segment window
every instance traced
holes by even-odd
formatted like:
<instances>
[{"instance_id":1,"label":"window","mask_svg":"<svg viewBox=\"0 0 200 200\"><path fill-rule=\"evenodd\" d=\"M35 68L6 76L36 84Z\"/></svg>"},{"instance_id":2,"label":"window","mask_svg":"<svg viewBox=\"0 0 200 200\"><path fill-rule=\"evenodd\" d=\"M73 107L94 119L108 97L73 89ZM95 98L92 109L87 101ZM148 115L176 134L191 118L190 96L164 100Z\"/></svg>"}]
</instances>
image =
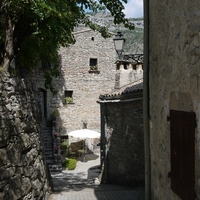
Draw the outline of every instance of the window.
<instances>
[{"instance_id":1,"label":"window","mask_svg":"<svg viewBox=\"0 0 200 200\"><path fill-rule=\"evenodd\" d=\"M73 91L72 90L69 90L65 91L65 102L66 104L71 103L73 103Z\"/></svg>"},{"instance_id":2,"label":"window","mask_svg":"<svg viewBox=\"0 0 200 200\"><path fill-rule=\"evenodd\" d=\"M90 70L98 70L98 69L97 65L98 67L97 59L96 58L90 58L90 64L89 62L90 68Z\"/></svg>"},{"instance_id":3,"label":"window","mask_svg":"<svg viewBox=\"0 0 200 200\"><path fill-rule=\"evenodd\" d=\"M171 187L172 191L176 193L182 200L194 200L196 196L195 193L195 132L196 124L195 113L191 112L187 112L172 110L170 110L170 131L171 153L171 175L170 173L171 181Z\"/></svg>"}]
</instances>

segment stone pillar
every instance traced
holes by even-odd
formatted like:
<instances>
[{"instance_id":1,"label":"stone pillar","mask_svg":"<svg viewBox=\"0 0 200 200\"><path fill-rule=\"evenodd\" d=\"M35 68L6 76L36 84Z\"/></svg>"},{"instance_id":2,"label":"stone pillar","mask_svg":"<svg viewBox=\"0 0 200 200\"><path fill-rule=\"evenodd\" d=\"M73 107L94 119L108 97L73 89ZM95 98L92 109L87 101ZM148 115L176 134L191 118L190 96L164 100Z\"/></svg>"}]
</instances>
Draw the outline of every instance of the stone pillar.
<instances>
[{"instance_id":1,"label":"stone pillar","mask_svg":"<svg viewBox=\"0 0 200 200\"><path fill-rule=\"evenodd\" d=\"M124 63L120 63L120 67L119 68L120 70L124 70Z\"/></svg>"},{"instance_id":2,"label":"stone pillar","mask_svg":"<svg viewBox=\"0 0 200 200\"><path fill-rule=\"evenodd\" d=\"M143 72L142 65L143 64L138 64L136 67L137 73L142 73Z\"/></svg>"},{"instance_id":3,"label":"stone pillar","mask_svg":"<svg viewBox=\"0 0 200 200\"><path fill-rule=\"evenodd\" d=\"M129 62L127 70L128 69L129 70L133 70L133 65L134 64L130 63Z\"/></svg>"}]
</instances>

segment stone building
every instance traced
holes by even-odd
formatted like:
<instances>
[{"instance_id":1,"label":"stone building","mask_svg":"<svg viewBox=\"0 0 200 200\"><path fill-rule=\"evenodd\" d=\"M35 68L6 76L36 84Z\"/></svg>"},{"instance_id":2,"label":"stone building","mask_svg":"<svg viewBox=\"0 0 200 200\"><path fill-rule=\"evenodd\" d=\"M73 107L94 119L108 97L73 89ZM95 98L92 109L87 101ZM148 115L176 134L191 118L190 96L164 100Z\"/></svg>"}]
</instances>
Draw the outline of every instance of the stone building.
<instances>
[{"instance_id":1,"label":"stone building","mask_svg":"<svg viewBox=\"0 0 200 200\"><path fill-rule=\"evenodd\" d=\"M52 112L56 109L58 109L60 113L61 125L61 134L66 134L73 130L82 129L83 125L87 125L87 128L93 130L100 131L100 115L99 106L96 102L100 94L109 92L114 86L116 68L114 63L116 54L114 47L113 38L104 39L100 34L89 29L85 29L73 33L77 43L67 48L60 48L58 53L60 58L61 75L53 80L53 86L58 92L54 97L50 92L45 90L44 85L44 80L39 76L33 78L37 88L41 88L41 100L42 110L49 119Z\"/></svg>"},{"instance_id":2,"label":"stone building","mask_svg":"<svg viewBox=\"0 0 200 200\"><path fill-rule=\"evenodd\" d=\"M141 65L136 65L130 62L126 63L121 61L116 64L120 66L117 67L115 87L114 91L100 96L98 101L100 105L101 111L101 158L102 174L101 181L111 183L134 186L144 186L144 156L143 111L143 71Z\"/></svg>"},{"instance_id":3,"label":"stone building","mask_svg":"<svg viewBox=\"0 0 200 200\"><path fill-rule=\"evenodd\" d=\"M145 61L149 70L150 118L150 129L149 133L150 141L150 165L151 179L150 183L151 199L158 200L180 200L178 199L189 200L200 199L200 95L199 91L200 85L199 79L200 73L199 61L200 49L200 25L199 27L200 18L199 14L200 4L198 0L190 1L191 0L179 1L160 1L156 0L149 3L149 13L148 17L150 27L146 26L149 31L149 51L148 60Z\"/></svg>"},{"instance_id":4,"label":"stone building","mask_svg":"<svg viewBox=\"0 0 200 200\"><path fill-rule=\"evenodd\" d=\"M100 94L109 92L114 87L114 83L116 68L114 63L116 55L114 47L113 38L104 39L100 34L89 29L84 29L73 33L76 40L75 44L68 47L61 47L58 53L60 58L61 76L54 79L53 84L58 93L54 97L49 91L45 91L44 86L44 81L39 76L34 78L38 88L42 88L43 95L43 101L44 112L46 112L47 118L50 117L52 112L56 109L58 109L60 113L61 122L61 134L66 134L71 131L83 128L83 123L89 129L100 131L100 115L99 106L96 102Z\"/></svg>"},{"instance_id":5,"label":"stone building","mask_svg":"<svg viewBox=\"0 0 200 200\"><path fill-rule=\"evenodd\" d=\"M74 34L76 43L68 47L60 47L58 54L60 61L60 76L54 78L52 84L57 93L55 96L50 91L45 89L45 85L42 70L42 64L37 68L41 69L31 77L31 79L40 94L40 103L42 118L44 126L48 125L47 121L52 119L52 114L56 112L59 116L56 121L56 129L53 128L53 135L58 133L61 134L63 139L68 139L67 133L79 129L86 128L100 132L100 111L99 104L96 103L100 94L109 92L114 86L116 67L114 63L116 55L114 47L113 38L104 39L100 34L87 28L79 27L77 31ZM52 155L53 153L50 148L52 141L49 137L52 137L52 133L48 133L49 127L45 127L43 132L45 132L45 136L44 136L46 143L45 153L49 162L54 158L60 155ZM93 143L97 144L100 140L94 141L88 139L87 143L92 151L94 149ZM57 149L59 145L57 143L53 146Z\"/></svg>"},{"instance_id":6,"label":"stone building","mask_svg":"<svg viewBox=\"0 0 200 200\"><path fill-rule=\"evenodd\" d=\"M62 70L64 82L63 87L59 89L59 94L62 100L59 110L63 121L63 127L69 132L73 130L79 129L83 129L83 123L87 124L87 128L98 131L100 130L100 115L99 106L96 102L100 94L103 93L110 92L113 87L116 69L114 63L116 54L114 49L113 38L104 39L100 34L89 29L85 29L74 33L76 43L68 48L61 48L60 50ZM72 102L66 103L64 102L64 98L72 97Z\"/></svg>"}]
</instances>

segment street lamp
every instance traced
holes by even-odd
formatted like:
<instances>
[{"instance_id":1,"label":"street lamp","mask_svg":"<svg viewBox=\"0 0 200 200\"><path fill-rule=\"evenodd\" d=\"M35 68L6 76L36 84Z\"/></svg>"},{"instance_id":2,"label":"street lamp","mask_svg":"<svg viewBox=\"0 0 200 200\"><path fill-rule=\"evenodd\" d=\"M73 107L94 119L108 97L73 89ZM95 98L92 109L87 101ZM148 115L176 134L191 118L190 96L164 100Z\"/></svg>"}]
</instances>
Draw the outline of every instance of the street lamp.
<instances>
[{"instance_id":1,"label":"street lamp","mask_svg":"<svg viewBox=\"0 0 200 200\"><path fill-rule=\"evenodd\" d=\"M115 36L115 38L113 39L115 47L116 53L117 51L118 56L122 55L123 49L124 48L125 38L124 38L122 33L120 32L118 32Z\"/></svg>"},{"instance_id":2,"label":"street lamp","mask_svg":"<svg viewBox=\"0 0 200 200\"><path fill-rule=\"evenodd\" d=\"M130 59L131 59L137 63L140 64L138 63L142 64L143 62L143 54L130 54L126 53L122 54L123 52L124 47L125 39L122 33L121 32L117 32L117 33L114 38L113 41L114 41L115 49L117 53L119 58L121 58L121 59L126 61Z\"/></svg>"}]
</instances>

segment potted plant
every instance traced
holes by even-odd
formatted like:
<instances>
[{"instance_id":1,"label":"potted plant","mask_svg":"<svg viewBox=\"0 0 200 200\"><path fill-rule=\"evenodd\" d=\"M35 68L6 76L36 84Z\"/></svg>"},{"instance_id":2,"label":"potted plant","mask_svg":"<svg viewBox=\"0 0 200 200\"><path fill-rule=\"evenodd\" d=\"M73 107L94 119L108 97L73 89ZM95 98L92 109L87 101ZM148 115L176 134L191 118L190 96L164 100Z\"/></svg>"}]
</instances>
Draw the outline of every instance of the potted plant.
<instances>
[{"instance_id":1,"label":"potted plant","mask_svg":"<svg viewBox=\"0 0 200 200\"><path fill-rule=\"evenodd\" d=\"M98 74L101 72L98 70L98 66L96 65L92 66L90 66L90 67L89 73L93 73Z\"/></svg>"},{"instance_id":2,"label":"potted plant","mask_svg":"<svg viewBox=\"0 0 200 200\"><path fill-rule=\"evenodd\" d=\"M95 71L96 71L98 70L98 66L96 65L92 66L90 66L90 70Z\"/></svg>"},{"instance_id":3,"label":"potted plant","mask_svg":"<svg viewBox=\"0 0 200 200\"><path fill-rule=\"evenodd\" d=\"M66 104L73 103L73 98L71 97L65 97L65 102Z\"/></svg>"}]
</instances>

